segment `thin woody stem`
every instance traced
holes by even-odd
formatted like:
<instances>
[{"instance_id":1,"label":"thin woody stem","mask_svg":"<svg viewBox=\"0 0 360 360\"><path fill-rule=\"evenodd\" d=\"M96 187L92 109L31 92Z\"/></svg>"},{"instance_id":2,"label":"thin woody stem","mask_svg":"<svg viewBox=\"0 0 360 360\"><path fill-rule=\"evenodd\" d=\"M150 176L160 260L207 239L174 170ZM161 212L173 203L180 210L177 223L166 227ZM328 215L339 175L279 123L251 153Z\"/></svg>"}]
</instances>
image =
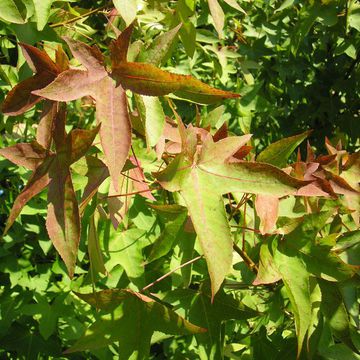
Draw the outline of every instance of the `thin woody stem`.
<instances>
[{"instance_id":1,"label":"thin woody stem","mask_svg":"<svg viewBox=\"0 0 360 360\"><path fill-rule=\"evenodd\" d=\"M257 266L247 254L246 252L241 249L238 245L234 243L233 246L233 248L241 257L250 270L256 274L258 273L258 268Z\"/></svg>"},{"instance_id":2,"label":"thin woody stem","mask_svg":"<svg viewBox=\"0 0 360 360\"><path fill-rule=\"evenodd\" d=\"M199 256L184 263L174 269L162 276L157 279L151 283L145 286L140 292L143 292L153 286L166 278L178 270L182 268L195 262L203 257L203 255L199 255Z\"/></svg>"},{"instance_id":3,"label":"thin woody stem","mask_svg":"<svg viewBox=\"0 0 360 360\"><path fill-rule=\"evenodd\" d=\"M88 12L65 21L53 24L50 25L51 28L56 28L58 27L67 25L82 19L96 13L101 11L107 8L108 6L109 5L104 5L104 6L94 9Z\"/></svg>"},{"instance_id":4,"label":"thin woody stem","mask_svg":"<svg viewBox=\"0 0 360 360\"><path fill-rule=\"evenodd\" d=\"M117 194L111 195L106 196L106 198L123 197L127 196L134 195L146 192L150 192L155 190L159 190L163 189L159 187L159 188L150 189L146 189L133 192L121 194Z\"/></svg>"}]
</instances>

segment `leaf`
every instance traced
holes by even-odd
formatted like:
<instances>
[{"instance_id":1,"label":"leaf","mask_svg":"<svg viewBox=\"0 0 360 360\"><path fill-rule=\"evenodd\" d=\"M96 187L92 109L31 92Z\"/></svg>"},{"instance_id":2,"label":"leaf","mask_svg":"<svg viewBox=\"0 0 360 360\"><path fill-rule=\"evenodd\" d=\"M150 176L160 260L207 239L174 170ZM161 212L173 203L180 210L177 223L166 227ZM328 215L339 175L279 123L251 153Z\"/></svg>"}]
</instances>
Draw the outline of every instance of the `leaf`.
<instances>
[{"instance_id":1,"label":"leaf","mask_svg":"<svg viewBox=\"0 0 360 360\"><path fill-rule=\"evenodd\" d=\"M114 5L116 9L120 15L124 20L126 24L126 25L130 25L134 20L136 18L137 8L137 1L135 0L113 0Z\"/></svg>"},{"instance_id":2,"label":"leaf","mask_svg":"<svg viewBox=\"0 0 360 360\"><path fill-rule=\"evenodd\" d=\"M81 174L88 178L87 184L86 184L82 198L80 202L79 208L80 210L80 214L83 214L87 205L91 199L94 195L98 188L102 183L109 175L108 170L106 166L101 160L96 158L92 156L87 156L84 158L85 166L85 171Z\"/></svg>"},{"instance_id":3,"label":"leaf","mask_svg":"<svg viewBox=\"0 0 360 360\"><path fill-rule=\"evenodd\" d=\"M37 103L42 100L39 96L32 94L33 91L44 87L48 84L54 79L53 75L43 72L43 73L34 75L34 76L25 80L18 84L8 93L6 98L3 103L2 108L2 112L7 115L13 116L18 115L23 113L32 107Z\"/></svg>"},{"instance_id":4,"label":"leaf","mask_svg":"<svg viewBox=\"0 0 360 360\"><path fill-rule=\"evenodd\" d=\"M42 98L32 93L32 92L42 88L52 82L60 71L56 64L55 65L46 53L32 46L24 44L20 44L24 55L31 68L36 74L32 77L25 80L15 86L7 95L2 105L2 112L7 115L12 115L12 116L21 114L29 109L41 100Z\"/></svg>"},{"instance_id":5,"label":"leaf","mask_svg":"<svg viewBox=\"0 0 360 360\"><path fill-rule=\"evenodd\" d=\"M76 294L82 299L86 301L92 305L111 313L102 316L86 331L84 336L77 341L66 353L95 349L102 347L117 341L119 345L119 359L128 359L132 358L141 359L145 359L149 356L151 336L155 330L168 334L175 334L182 335L203 332L206 330L190 323L165 306L143 295L127 290L105 290L94 294Z\"/></svg>"},{"instance_id":6,"label":"leaf","mask_svg":"<svg viewBox=\"0 0 360 360\"><path fill-rule=\"evenodd\" d=\"M257 160L259 162L263 162L271 164L280 167L280 168L285 167L290 156L296 148L300 145L302 141L308 137L311 132L312 131L308 131L291 137L284 138L270 145L258 155Z\"/></svg>"},{"instance_id":7,"label":"leaf","mask_svg":"<svg viewBox=\"0 0 360 360\"><path fill-rule=\"evenodd\" d=\"M72 69L63 72L50 84L46 87L35 93L39 95L55 101L71 101L86 95L92 96L96 101L96 116L98 124L101 124L100 137L102 145L106 158L107 165L116 191L119 191L119 182L122 170L129 152L131 141L131 129L127 106L126 94L120 86L116 88L114 82L109 77L103 65L103 59L101 54L97 48L90 47L81 42L65 38L74 55L78 58L87 69L87 71Z\"/></svg>"},{"instance_id":8,"label":"leaf","mask_svg":"<svg viewBox=\"0 0 360 360\"><path fill-rule=\"evenodd\" d=\"M223 359L223 340L221 335L223 322L230 319L241 320L252 318L256 316L257 312L251 309L230 295L226 293L221 289L213 299L209 284L205 283L202 283L198 290L186 289L176 289L165 294L163 300L172 304L174 309L186 309L190 321L206 328L207 332L196 335L198 345L203 356L202 358L211 359Z\"/></svg>"},{"instance_id":9,"label":"leaf","mask_svg":"<svg viewBox=\"0 0 360 360\"><path fill-rule=\"evenodd\" d=\"M156 210L158 214L162 214L165 215L165 225L159 237L155 241L147 261L149 263L167 254L173 247L177 236L186 219L187 215L187 209L179 205L152 205L151 207Z\"/></svg>"},{"instance_id":10,"label":"leaf","mask_svg":"<svg viewBox=\"0 0 360 360\"><path fill-rule=\"evenodd\" d=\"M241 7L240 6L237 2L236 0L224 0L228 5L241 12L245 15L247 15L246 11Z\"/></svg>"},{"instance_id":11,"label":"leaf","mask_svg":"<svg viewBox=\"0 0 360 360\"><path fill-rule=\"evenodd\" d=\"M33 171L35 171L38 166L42 163L47 155L48 155L43 147L36 142L30 143L20 143L6 148L0 149L0 155L6 158L12 162L17 165L23 166Z\"/></svg>"},{"instance_id":12,"label":"leaf","mask_svg":"<svg viewBox=\"0 0 360 360\"><path fill-rule=\"evenodd\" d=\"M131 144L131 127L128 112L126 95L124 90L119 85L116 89L112 79L107 77L100 82L94 95L96 102L96 112L97 122L101 123L100 136L103 149L106 157L106 161L115 190L119 192L119 183L122 169L128 156Z\"/></svg>"},{"instance_id":13,"label":"leaf","mask_svg":"<svg viewBox=\"0 0 360 360\"><path fill-rule=\"evenodd\" d=\"M255 206L256 212L260 219L260 227L259 227L261 234L269 233L275 226L278 216L279 199L277 197L264 195L256 195Z\"/></svg>"},{"instance_id":14,"label":"leaf","mask_svg":"<svg viewBox=\"0 0 360 360\"><path fill-rule=\"evenodd\" d=\"M48 202L46 226L49 236L58 252L66 265L70 278L74 275L75 266L80 238L80 218L78 206L71 178L70 172L65 163L58 158L56 158L49 172L50 181L48 191Z\"/></svg>"},{"instance_id":15,"label":"leaf","mask_svg":"<svg viewBox=\"0 0 360 360\"><path fill-rule=\"evenodd\" d=\"M225 276L230 270L232 262L232 238L223 202L222 195L231 192L244 192L270 195L279 197L294 193L303 183L287 175L279 169L265 164L245 162L233 162L229 160L234 153L249 140L250 136L246 135L241 137L229 137L214 143L210 134L207 135L200 152L196 152L196 135L193 129L189 128L182 136L183 147L181 152L169 165L165 170L155 175L162 186L169 191L179 191L184 198L206 259L211 280L213 297L220 287Z\"/></svg>"},{"instance_id":16,"label":"leaf","mask_svg":"<svg viewBox=\"0 0 360 360\"><path fill-rule=\"evenodd\" d=\"M119 85L120 84L125 88L142 95L155 96L161 96L171 93L182 98L205 104L210 104L228 98L236 98L240 96L237 94L218 89L213 88L188 75L179 75L164 71L150 64L129 62L123 62L115 66L111 75Z\"/></svg>"},{"instance_id":17,"label":"leaf","mask_svg":"<svg viewBox=\"0 0 360 360\"><path fill-rule=\"evenodd\" d=\"M100 246L97 230L97 225L98 215L96 212L92 214L89 220L88 239L88 249L91 267L93 274L101 273L106 274L106 270Z\"/></svg>"},{"instance_id":18,"label":"leaf","mask_svg":"<svg viewBox=\"0 0 360 360\"><path fill-rule=\"evenodd\" d=\"M281 275L277 269L274 260L271 250L269 247L272 242L264 241L261 245L260 249L260 253L259 268L256 278L253 282L253 285L270 284L274 283L281 280Z\"/></svg>"},{"instance_id":19,"label":"leaf","mask_svg":"<svg viewBox=\"0 0 360 360\"><path fill-rule=\"evenodd\" d=\"M217 0L208 0L209 7L211 15L213 19L215 28L221 40L223 37L223 31L225 16L223 11Z\"/></svg>"},{"instance_id":20,"label":"leaf","mask_svg":"<svg viewBox=\"0 0 360 360\"><path fill-rule=\"evenodd\" d=\"M50 10L53 2L55 0L33 0L37 22L37 29L38 31L42 31L46 25L50 14Z\"/></svg>"},{"instance_id":21,"label":"leaf","mask_svg":"<svg viewBox=\"0 0 360 360\"><path fill-rule=\"evenodd\" d=\"M28 181L28 182L22 191L17 197L13 205L7 221L4 233L7 233L9 229L12 225L21 212L26 203L39 193L49 184L50 180L48 175L48 171L54 159L53 157L48 157L50 158L45 159L43 163L36 169Z\"/></svg>"},{"instance_id":22,"label":"leaf","mask_svg":"<svg viewBox=\"0 0 360 360\"><path fill-rule=\"evenodd\" d=\"M109 248L111 256L116 264L120 264L124 269L130 281L140 289L145 286L144 267L143 263L144 259L142 252L143 246L150 244L146 240L145 231L135 228L126 231L118 232L112 230L111 242Z\"/></svg>"},{"instance_id":23,"label":"leaf","mask_svg":"<svg viewBox=\"0 0 360 360\"><path fill-rule=\"evenodd\" d=\"M58 104L51 101L45 101L43 106L43 110L40 119L40 121L37 128L36 137L37 142L44 148L48 150L50 149L54 125L53 120L55 119L58 108Z\"/></svg>"},{"instance_id":24,"label":"leaf","mask_svg":"<svg viewBox=\"0 0 360 360\"><path fill-rule=\"evenodd\" d=\"M160 101L157 97L153 97L143 96L138 95L135 97L139 111L140 117L145 125L145 130L146 138L148 146L152 147L157 144L163 132L165 123L165 115Z\"/></svg>"},{"instance_id":25,"label":"leaf","mask_svg":"<svg viewBox=\"0 0 360 360\"><path fill-rule=\"evenodd\" d=\"M182 26L182 22L169 31L159 35L155 38L147 49L143 52L142 52L138 58L138 62L144 62L149 63L156 66L160 66L168 56L169 53L173 45L173 42Z\"/></svg>"},{"instance_id":26,"label":"leaf","mask_svg":"<svg viewBox=\"0 0 360 360\"><path fill-rule=\"evenodd\" d=\"M319 281L322 294L322 298L321 307L322 311L329 322L331 328L335 336L344 343L351 349L356 352L358 352L352 341L350 333L350 320L340 291L337 284L331 283L323 280Z\"/></svg>"},{"instance_id":27,"label":"leaf","mask_svg":"<svg viewBox=\"0 0 360 360\"><path fill-rule=\"evenodd\" d=\"M301 258L297 257L292 254L289 254L283 247L277 236L272 243L272 252L275 263L283 281L291 303L295 319L295 323L298 347L297 352L297 357L299 357L306 334L312 323L312 308L310 288L310 275L305 266Z\"/></svg>"},{"instance_id":28,"label":"leaf","mask_svg":"<svg viewBox=\"0 0 360 360\"><path fill-rule=\"evenodd\" d=\"M0 18L4 19L6 21L18 24L22 24L25 23L25 20L21 14L19 9L16 4L14 0L2 0L0 4Z\"/></svg>"}]
</instances>

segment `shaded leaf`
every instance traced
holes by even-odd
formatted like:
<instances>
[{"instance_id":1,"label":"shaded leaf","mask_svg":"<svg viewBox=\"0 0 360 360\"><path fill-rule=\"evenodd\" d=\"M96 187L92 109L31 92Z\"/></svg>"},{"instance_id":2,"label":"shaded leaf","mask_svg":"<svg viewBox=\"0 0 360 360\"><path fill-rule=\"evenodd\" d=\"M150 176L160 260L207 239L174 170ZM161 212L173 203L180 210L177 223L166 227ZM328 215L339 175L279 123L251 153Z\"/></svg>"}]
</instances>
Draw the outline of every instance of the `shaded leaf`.
<instances>
[{"instance_id":1,"label":"shaded leaf","mask_svg":"<svg viewBox=\"0 0 360 360\"><path fill-rule=\"evenodd\" d=\"M149 356L151 336L155 330L163 332L167 334L179 334L179 335L203 332L206 330L190 323L165 306L143 295L126 290L105 290L94 294L76 294L82 299L96 307L112 313L101 316L71 348L66 351L68 353L103 347L116 341L119 343L119 358L125 360L133 357L137 359L145 359Z\"/></svg>"},{"instance_id":2,"label":"shaded leaf","mask_svg":"<svg viewBox=\"0 0 360 360\"><path fill-rule=\"evenodd\" d=\"M147 259L147 264L167 254L173 247L177 236L186 219L187 215L187 209L179 205L161 205L163 206L152 205L151 207L156 210L159 214L163 214L165 218L165 225L163 230L160 235L155 241L152 248L150 254Z\"/></svg>"},{"instance_id":3,"label":"shaded leaf","mask_svg":"<svg viewBox=\"0 0 360 360\"><path fill-rule=\"evenodd\" d=\"M175 309L188 309L187 311L190 321L206 328L208 332L202 333L196 335L197 340L200 351L204 358L211 359L223 359L223 340L221 334L221 325L224 320L234 319L239 320L248 319L256 316L257 312L249 308L236 299L232 296L226 293L221 289L213 299L209 284L203 283L198 290L186 289L177 289L167 293L163 300L172 304Z\"/></svg>"}]
</instances>

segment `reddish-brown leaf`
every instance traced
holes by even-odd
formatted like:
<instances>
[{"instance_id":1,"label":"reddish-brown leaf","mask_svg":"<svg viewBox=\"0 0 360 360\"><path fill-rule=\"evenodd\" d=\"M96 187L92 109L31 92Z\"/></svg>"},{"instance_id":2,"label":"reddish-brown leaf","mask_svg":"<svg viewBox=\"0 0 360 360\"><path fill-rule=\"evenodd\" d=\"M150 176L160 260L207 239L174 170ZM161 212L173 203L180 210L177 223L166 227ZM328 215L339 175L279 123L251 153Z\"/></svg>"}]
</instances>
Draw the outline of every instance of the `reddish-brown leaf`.
<instances>
[{"instance_id":1,"label":"reddish-brown leaf","mask_svg":"<svg viewBox=\"0 0 360 360\"><path fill-rule=\"evenodd\" d=\"M255 206L257 214L260 219L260 230L261 234L265 234L270 232L275 226L278 216L279 201L278 197L267 195L258 194L256 197Z\"/></svg>"},{"instance_id":2,"label":"reddish-brown leaf","mask_svg":"<svg viewBox=\"0 0 360 360\"><path fill-rule=\"evenodd\" d=\"M41 115L39 124L37 129L36 138L37 142L41 145L46 149L49 150L51 145L52 135L54 126L54 122L58 109L58 104L51 101L44 101L43 106L43 110Z\"/></svg>"},{"instance_id":3,"label":"reddish-brown leaf","mask_svg":"<svg viewBox=\"0 0 360 360\"><path fill-rule=\"evenodd\" d=\"M139 94L151 96L160 96L172 93L180 97L200 103L208 104L228 98L235 98L241 95L214 88L196 79L189 75L181 75L168 72L160 69L151 64L128 62L117 63L113 69L112 76L115 80L125 88Z\"/></svg>"},{"instance_id":4,"label":"reddish-brown leaf","mask_svg":"<svg viewBox=\"0 0 360 360\"><path fill-rule=\"evenodd\" d=\"M26 203L43 190L48 184L50 180L48 175L48 171L54 159L53 155L52 157L47 158L35 171L22 191L18 196L15 201L12 208L5 227L4 233L6 233L12 225L21 212Z\"/></svg>"},{"instance_id":5,"label":"reddish-brown leaf","mask_svg":"<svg viewBox=\"0 0 360 360\"><path fill-rule=\"evenodd\" d=\"M110 54L112 64L112 68L116 67L119 64L127 61L127 55L128 49L130 42L131 37L134 26L134 22L131 24L122 32L121 33L116 40L112 41L110 45Z\"/></svg>"},{"instance_id":6,"label":"reddish-brown leaf","mask_svg":"<svg viewBox=\"0 0 360 360\"><path fill-rule=\"evenodd\" d=\"M108 169L104 163L99 159L91 156L87 156L86 159L87 169L88 169L85 175L88 179L87 183L85 187L81 202L79 207L80 211L80 214L83 214L86 206L96 192L98 188L101 184L109 175Z\"/></svg>"},{"instance_id":7,"label":"reddish-brown leaf","mask_svg":"<svg viewBox=\"0 0 360 360\"><path fill-rule=\"evenodd\" d=\"M29 169L34 171L38 167L41 162L43 162L47 154L46 150L40 145L36 141L31 143L20 143L6 148L0 149L0 155L6 158L12 162L17 165L23 166Z\"/></svg>"},{"instance_id":8,"label":"reddish-brown leaf","mask_svg":"<svg viewBox=\"0 0 360 360\"><path fill-rule=\"evenodd\" d=\"M64 150L69 155L67 155L71 164L75 162L85 155L88 150L92 144L100 128L100 124L97 127L91 130L73 129L68 135L66 141L66 147Z\"/></svg>"},{"instance_id":9,"label":"reddish-brown leaf","mask_svg":"<svg viewBox=\"0 0 360 360\"><path fill-rule=\"evenodd\" d=\"M2 108L2 112L7 115L11 115L13 116L21 114L26 111L32 107L37 103L42 100L40 97L32 93L32 92L42 88L49 84L55 77L53 74L46 72L42 72L37 74L32 77L25 80L15 86L7 95L3 103Z\"/></svg>"},{"instance_id":10,"label":"reddish-brown leaf","mask_svg":"<svg viewBox=\"0 0 360 360\"><path fill-rule=\"evenodd\" d=\"M28 64L33 71L33 72L38 73L45 72L49 72L56 76L60 72L60 68L53 62L46 52L39 49L33 46L23 43L19 43L22 49L23 54Z\"/></svg>"},{"instance_id":11,"label":"reddish-brown leaf","mask_svg":"<svg viewBox=\"0 0 360 360\"><path fill-rule=\"evenodd\" d=\"M52 166L49 172L50 181L48 189L48 212L46 222L47 231L52 242L66 265L70 278L74 273L80 237L80 219L79 210L73 186L69 169L64 165L59 157L56 157Z\"/></svg>"},{"instance_id":12,"label":"reddish-brown leaf","mask_svg":"<svg viewBox=\"0 0 360 360\"><path fill-rule=\"evenodd\" d=\"M2 106L2 112L8 115L18 115L26 111L42 99L31 93L46 86L53 81L60 71L60 69L50 58L45 51L42 51L32 46L25 44L20 44L24 55L31 69L36 73L33 77L29 78L18 84L9 92Z\"/></svg>"},{"instance_id":13,"label":"reddish-brown leaf","mask_svg":"<svg viewBox=\"0 0 360 360\"><path fill-rule=\"evenodd\" d=\"M116 88L112 79L107 77L99 82L94 95L96 102L96 114L97 122L101 124L100 135L102 145L106 158L106 162L114 185L115 191L119 191L119 182L122 169L128 156L131 144L131 129L129 116L127 106L127 101L125 92L120 86Z\"/></svg>"}]
</instances>

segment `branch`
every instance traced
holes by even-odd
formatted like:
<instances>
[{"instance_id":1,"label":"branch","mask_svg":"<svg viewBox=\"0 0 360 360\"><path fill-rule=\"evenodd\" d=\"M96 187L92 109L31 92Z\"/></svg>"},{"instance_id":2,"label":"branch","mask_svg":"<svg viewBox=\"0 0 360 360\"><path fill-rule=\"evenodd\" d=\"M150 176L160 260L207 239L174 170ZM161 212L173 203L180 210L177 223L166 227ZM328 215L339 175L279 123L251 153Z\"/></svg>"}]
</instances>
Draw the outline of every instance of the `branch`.
<instances>
[{"instance_id":1,"label":"branch","mask_svg":"<svg viewBox=\"0 0 360 360\"><path fill-rule=\"evenodd\" d=\"M258 268L257 266L247 254L246 252L241 249L238 245L234 243L233 246L233 248L241 257L250 270L256 274L258 273Z\"/></svg>"},{"instance_id":2,"label":"branch","mask_svg":"<svg viewBox=\"0 0 360 360\"><path fill-rule=\"evenodd\" d=\"M199 255L199 256L184 263L174 269L157 279L140 290L140 292L143 292L156 284L172 274L173 273L182 268L193 263L203 257L203 255Z\"/></svg>"}]
</instances>

